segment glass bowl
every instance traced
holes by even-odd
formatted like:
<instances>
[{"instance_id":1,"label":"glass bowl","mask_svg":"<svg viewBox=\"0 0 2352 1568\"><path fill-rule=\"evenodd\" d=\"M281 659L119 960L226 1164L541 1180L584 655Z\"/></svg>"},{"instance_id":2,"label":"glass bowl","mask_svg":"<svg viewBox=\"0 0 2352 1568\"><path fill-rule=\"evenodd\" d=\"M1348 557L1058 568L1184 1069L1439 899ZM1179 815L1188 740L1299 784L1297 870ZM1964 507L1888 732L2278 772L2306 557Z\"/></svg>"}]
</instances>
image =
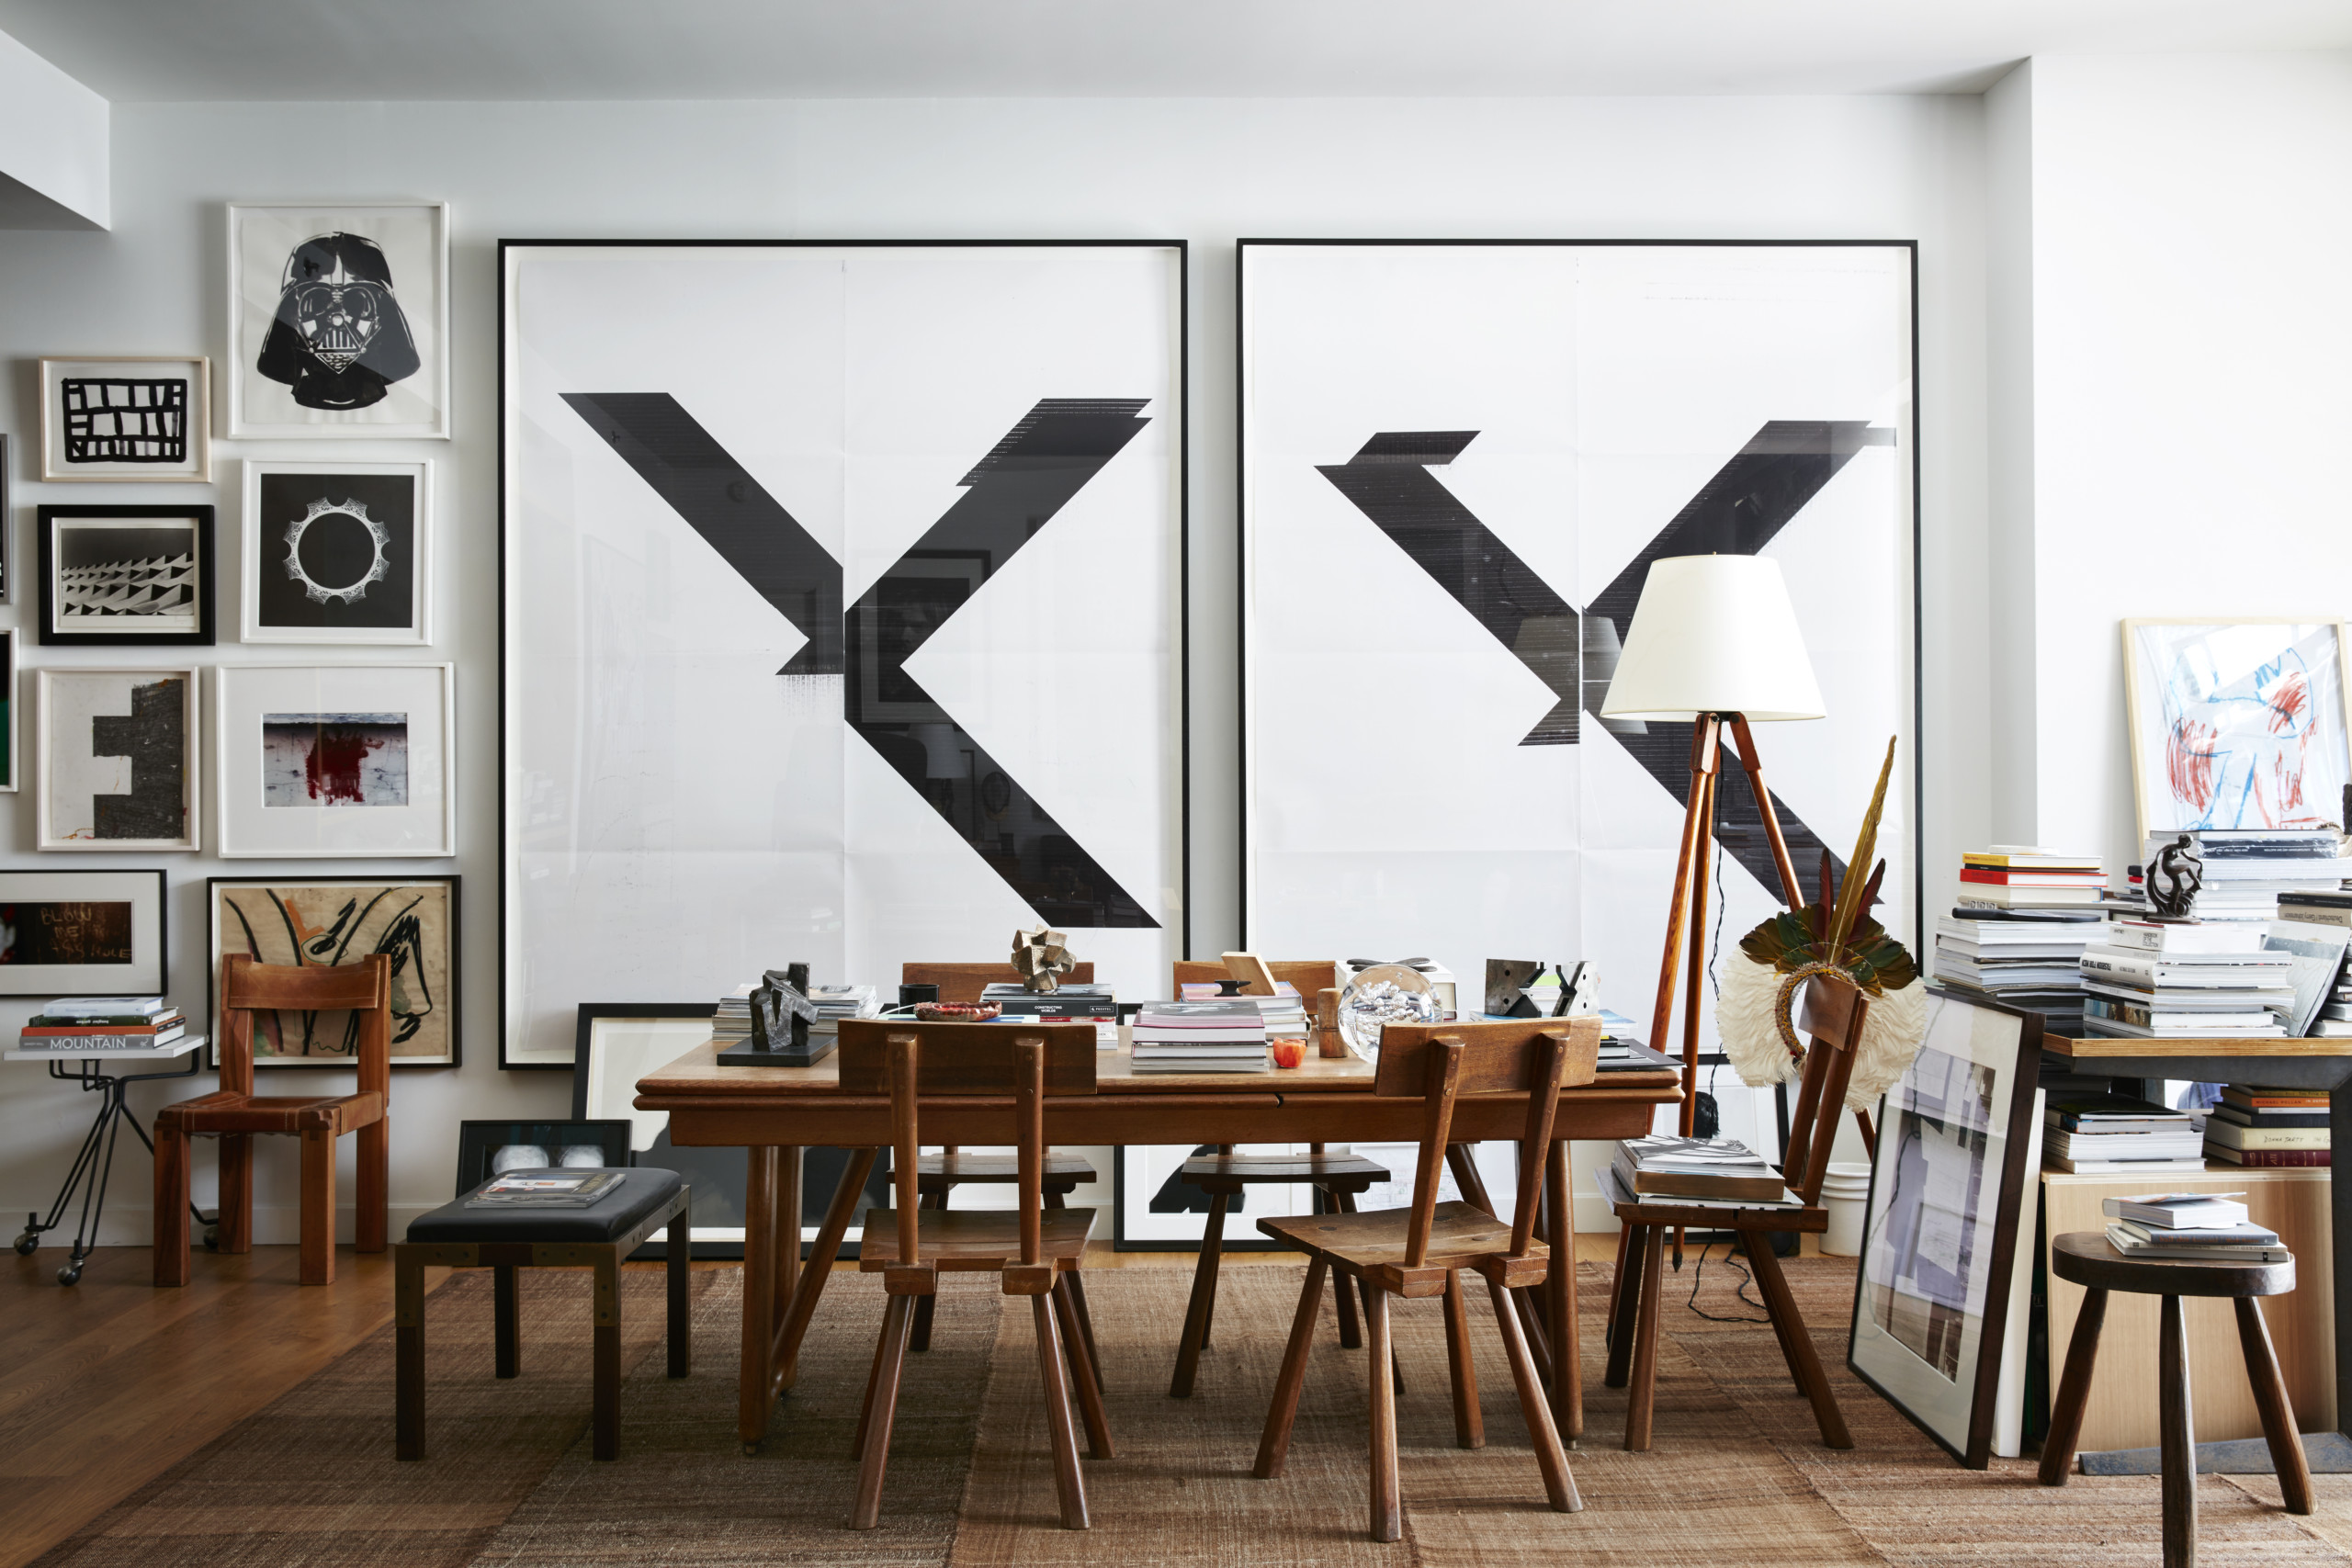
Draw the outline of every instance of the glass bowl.
<instances>
[{"instance_id":1,"label":"glass bowl","mask_svg":"<svg viewBox=\"0 0 2352 1568\"><path fill-rule=\"evenodd\" d=\"M1355 973L1338 1001L1339 1024L1343 1036L1357 1055L1376 1060L1382 1030L1387 1023L1432 1024L1442 1021L1442 1009L1430 980L1417 970L1396 964L1378 964Z\"/></svg>"}]
</instances>

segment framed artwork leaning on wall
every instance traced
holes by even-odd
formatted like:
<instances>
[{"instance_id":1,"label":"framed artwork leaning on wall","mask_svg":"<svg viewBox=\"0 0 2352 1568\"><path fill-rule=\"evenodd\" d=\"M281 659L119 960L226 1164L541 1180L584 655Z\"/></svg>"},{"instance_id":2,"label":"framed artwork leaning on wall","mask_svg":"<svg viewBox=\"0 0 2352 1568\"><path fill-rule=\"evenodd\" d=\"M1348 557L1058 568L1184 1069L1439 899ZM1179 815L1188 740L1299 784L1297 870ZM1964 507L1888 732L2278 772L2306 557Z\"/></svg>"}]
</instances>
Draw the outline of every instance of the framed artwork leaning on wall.
<instances>
[{"instance_id":1,"label":"framed artwork leaning on wall","mask_svg":"<svg viewBox=\"0 0 2352 1568\"><path fill-rule=\"evenodd\" d=\"M456 1066L461 1063L460 961L460 878L455 874L409 877L317 876L209 878L207 996L215 1010L221 960L243 953L266 964L341 966L383 953L391 960L392 1066ZM354 1061L358 1030L354 1014L339 1012L257 1014L254 1034L254 1062L262 1066L344 1066ZM211 1038L221 1037L216 1010Z\"/></svg>"}]
</instances>

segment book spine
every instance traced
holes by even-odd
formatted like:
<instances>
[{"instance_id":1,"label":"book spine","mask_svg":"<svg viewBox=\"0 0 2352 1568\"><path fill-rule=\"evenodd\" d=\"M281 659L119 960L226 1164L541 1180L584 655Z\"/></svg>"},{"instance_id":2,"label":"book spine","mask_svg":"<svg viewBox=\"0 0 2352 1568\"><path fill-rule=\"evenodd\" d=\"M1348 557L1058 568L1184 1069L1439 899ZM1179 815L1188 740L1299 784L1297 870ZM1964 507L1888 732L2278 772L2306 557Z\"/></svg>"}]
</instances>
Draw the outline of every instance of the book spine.
<instances>
[{"instance_id":1,"label":"book spine","mask_svg":"<svg viewBox=\"0 0 2352 1568\"><path fill-rule=\"evenodd\" d=\"M2332 1131L2329 1127L2308 1128L2244 1126L2231 1121L2216 1119L2208 1122L2205 1135L2209 1142L2239 1148L2324 1148L2331 1146Z\"/></svg>"},{"instance_id":2,"label":"book spine","mask_svg":"<svg viewBox=\"0 0 2352 1568\"><path fill-rule=\"evenodd\" d=\"M2293 902L2290 897L2281 896L2278 908L2278 918L2283 920L2340 927L2352 927L2352 907L2337 905L2309 905Z\"/></svg>"},{"instance_id":3,"label":"book spine","mask_svg":"<svg viewBox=\"0 0 2352 1568\"><path fill-rule=\"evenodd\" d=\"M2271 1149L2242 1150L2209 1145L2206 1154L2211 1157L2248 1168L2326 1168L2331 1167L2331 1151L2324 1149Z\"/></svg>"},{"instance_id":4,"label":"book spine","mask_svg":"<svg viewBox=\"0 0 2352 1568\"><path fill-rule=\"evenodd\" d=\"M176 1043L186 1036L182 1033L162 1039L150 1035L87 1035L56 1039L53 1046L45 1046L46 1037L36 1034L19 1035L19 1048L29 1050L53 1048L62 1054L106 1051L144 1051Z\"/></svg>"}]
</instances>

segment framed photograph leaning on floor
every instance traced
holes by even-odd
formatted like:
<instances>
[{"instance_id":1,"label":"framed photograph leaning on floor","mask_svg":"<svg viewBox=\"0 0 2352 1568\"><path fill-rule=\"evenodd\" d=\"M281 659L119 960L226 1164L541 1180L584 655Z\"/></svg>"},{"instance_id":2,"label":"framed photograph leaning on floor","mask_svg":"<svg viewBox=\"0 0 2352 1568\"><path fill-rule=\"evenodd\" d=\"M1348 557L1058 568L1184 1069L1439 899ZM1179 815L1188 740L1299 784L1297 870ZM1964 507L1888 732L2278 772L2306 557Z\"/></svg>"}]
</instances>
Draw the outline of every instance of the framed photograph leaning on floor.
<instances>
[{"instance_id":1,"label":"framed photograph leaning on floor","mask_svg":"<svg viewBox=\"0 0 2352 1568\"><path fill-rule=\"evenodd\" d=\"M38 714L41 735L37 771L37 847L41 850L112 851L197 851L199 847L197 670L42 670L38 672Z\"/></svg>"},{"instance_id":2,"label":"framed photograph leaning on floor","mask_svg":"<svg viewBox=\"0 0 2352 1568\"><path fill-rule=\"evenodd\" d=\"M73 505L38 507L39 641L47 646L209 646L214 644L214 509L209 505Z\"/></svg>"},{"instance_id":3,"label":"framed photograph leaning on floor","mask_svg":"<svg viewBox=\"0 0 2352 1568\"><path fill-rule=\"evenodd\" d=\"M432 641L429 619L433 463L289 463L248 459L243 463L241 639L247 642L422 645Z\"/></svg>"},{"instance_id":4,"label":"framed photograph leaning on floor","mask_svg":"<svg viewBox=\"0 0 2352 1568\"><path fill-rule=\"evenodd\" d=\"M446 857L456 853L453 667L447 664L223 666L218 673L214 713L222 857Z\"/></svg>"},{"instance_id":5,"label":"framed photograph leaning on floor","mask_svg":"<svg viewBox=\"0 0 2352 1568\"><path fill-rule=\"evenodd\" d=\"M456 1066L460 1064L459 947L460 879L455 875L383 877L294 875L282 877L215 877L208 880L209 948L207 992L215 1009L221 961L230 955L247 954L266 964L334 966L356 964L377 953L390 956L392 970L390 1062L395 1067ZM257 1019L254 1043L256 1066L348 1066L356 1049L356 1022L350 1012L281 1013ZM210 1036L223 1037L216 1012Z\"/></svg>"},{"instance_id":6,"label":"framed photograph leaning on floor","mask_svg":"<svg viewBox=\"0 0 2352 1568\"><path fill-rule=\"evenodd\" d=\"M1924 1043L1903 1078L1883 1098L1848 1359L1849 1367L1969 1469L1984 1469L1993 1456L2015 1457L2021 1451L2033 1246L2026 1184L2040 1168L2042 1112L2038 1079L2041 1041L2041 1015L1973 1003L1931 987Z\"/></svg>"}]
</instances>

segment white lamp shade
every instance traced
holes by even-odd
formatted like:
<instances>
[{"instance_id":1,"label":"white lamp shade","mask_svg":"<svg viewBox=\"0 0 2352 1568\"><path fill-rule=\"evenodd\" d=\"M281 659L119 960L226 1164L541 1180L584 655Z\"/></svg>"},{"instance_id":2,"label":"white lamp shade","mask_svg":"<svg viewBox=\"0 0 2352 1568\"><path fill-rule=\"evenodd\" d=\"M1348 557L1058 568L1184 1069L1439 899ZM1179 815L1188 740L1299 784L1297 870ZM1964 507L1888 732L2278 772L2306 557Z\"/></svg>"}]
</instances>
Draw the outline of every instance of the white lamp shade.
<instances>
[{"instance_id":1,"label":"white lamp shade","mask_svg":"<svg viewBox=\"0 0 2352 1568\"><path fill-rule=\"evenodd\" d=\"M1756 721L1823 717L1822 698L1778 562L1748 555L1707 555L1661 558L1652 563L1600 714L1607 718L1686 721L1702 713L1737 713Z\"/></svg>"}]
</instances>

